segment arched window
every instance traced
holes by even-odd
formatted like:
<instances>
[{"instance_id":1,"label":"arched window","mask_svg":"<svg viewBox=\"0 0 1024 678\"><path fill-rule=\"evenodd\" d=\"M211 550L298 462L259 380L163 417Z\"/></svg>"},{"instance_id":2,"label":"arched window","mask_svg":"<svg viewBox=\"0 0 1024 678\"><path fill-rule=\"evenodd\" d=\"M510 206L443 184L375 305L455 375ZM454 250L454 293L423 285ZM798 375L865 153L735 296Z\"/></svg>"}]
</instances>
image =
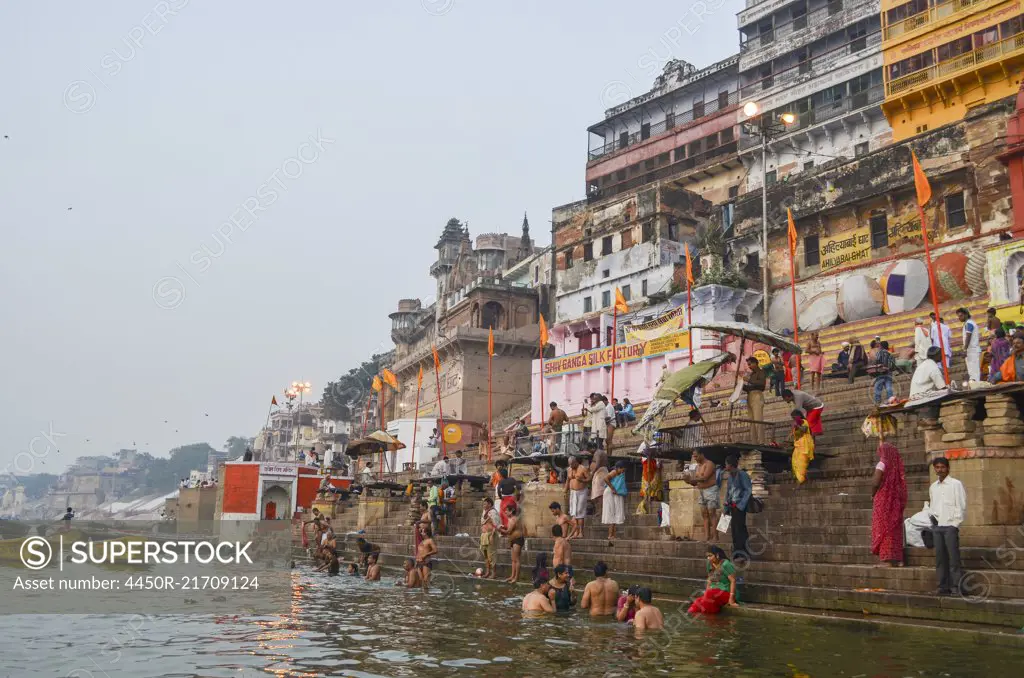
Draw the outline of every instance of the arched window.
<instances>
[{"instance_id":1,"label":"arched window","mask_svg":"<svg viewBox=\"0 0 1024 678\"><path fill-rule=\"evenodd\" d=\"M492 328L496 330L504 329L505 321L505 312L503 306L497 302L491 301L485 304L483 308L481 322L480 326L484 328Z\"/></svg>"}]
</instances>

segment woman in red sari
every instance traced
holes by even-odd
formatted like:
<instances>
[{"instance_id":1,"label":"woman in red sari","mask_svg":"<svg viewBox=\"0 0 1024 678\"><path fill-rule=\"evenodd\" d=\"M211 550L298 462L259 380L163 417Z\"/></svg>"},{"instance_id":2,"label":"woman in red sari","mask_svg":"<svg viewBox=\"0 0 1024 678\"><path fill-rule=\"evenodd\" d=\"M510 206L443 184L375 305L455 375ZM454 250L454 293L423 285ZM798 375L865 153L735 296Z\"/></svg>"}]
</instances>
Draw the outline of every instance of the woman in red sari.
<instances>
[{"instance_id":1,"label":"woman in red sari","mask_svg":"<svg viewBox=\"0 0 1024 678\"><path fill-rule=\"evenodd\" d=\"M873 478L872 553L878 555L884 567L903 566L904 528L903 516L907 501L907 489L903 461L896 447L890 443L882 442L879 446L879 461L876 465Z\"/></svg>"}]
</instances>

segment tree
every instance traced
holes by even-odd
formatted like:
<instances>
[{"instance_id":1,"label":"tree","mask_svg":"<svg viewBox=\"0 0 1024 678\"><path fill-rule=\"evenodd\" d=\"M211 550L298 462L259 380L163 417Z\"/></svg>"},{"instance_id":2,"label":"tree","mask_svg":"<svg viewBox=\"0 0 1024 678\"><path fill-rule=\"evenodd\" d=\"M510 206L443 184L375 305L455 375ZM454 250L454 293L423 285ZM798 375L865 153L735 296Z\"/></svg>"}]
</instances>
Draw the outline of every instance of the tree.
<instances>
[{"instance_id":1,"label":"tree","mask_svg":"<svg viewBox=\"0 0 1024 678\"><path fill-rule=\"evenodd\" d=\"M231 436L227 440L223 446L230 459L234 459L243 456L247 448L252 446L254 439L249 437Z\"/></svg>"},{"instance_id":2,"label":"tree","mask_svg":"<svg viewBox=\"0 0 1024 678\"><path fill-rule=\"evenodd\" d=\"M321 402L325 418L342 421L354 421L361 417L363 409L371 391L370 387L373 377L379 374L382 368L393 362L394 352L389 352L384 354L374 354L369 361L362 362L358 367L351 369L337 380L328 383L324 390Z\"/></svg>"}]
</instances>

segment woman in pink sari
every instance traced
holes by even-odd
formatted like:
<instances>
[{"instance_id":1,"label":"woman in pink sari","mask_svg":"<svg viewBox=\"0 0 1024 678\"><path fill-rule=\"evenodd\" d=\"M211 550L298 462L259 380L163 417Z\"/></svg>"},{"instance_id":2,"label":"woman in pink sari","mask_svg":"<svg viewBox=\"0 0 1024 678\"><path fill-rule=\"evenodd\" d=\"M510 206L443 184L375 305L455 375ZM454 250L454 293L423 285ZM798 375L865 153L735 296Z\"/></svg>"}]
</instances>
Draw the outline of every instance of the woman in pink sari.
<instances>
[{"instance_id":1,"label":"woman in pink sari","mask_svg":"<svg viewBox=\"0 0 1024 678\"><path fill-rule=\"evenodd\" d=\"M875 468L872 487L873 497L872 532L872 553L878 555L884 567L903 566L904 527L903 516L907 501L907 489L903 461L897 448L890 443L882 442L879 446L879 461Z\"/></svg>"}]
</instances>

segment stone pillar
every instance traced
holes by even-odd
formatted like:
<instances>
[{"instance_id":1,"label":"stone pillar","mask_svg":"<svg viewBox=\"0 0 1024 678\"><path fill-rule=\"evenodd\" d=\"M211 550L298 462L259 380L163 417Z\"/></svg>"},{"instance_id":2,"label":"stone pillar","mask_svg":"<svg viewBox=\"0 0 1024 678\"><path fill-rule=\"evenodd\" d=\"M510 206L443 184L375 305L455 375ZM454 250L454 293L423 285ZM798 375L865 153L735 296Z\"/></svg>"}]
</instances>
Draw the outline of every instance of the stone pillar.
<instances>
[{"instance_id":1,"label":"stone pillar","mask_svg":"<svg viewBox=\"0 0 1024 678\"><path fill-rule=\"evenodd\" d=\"M761 451L755 450L743 452L740 459L740 468L746 471L751 478L752 488L752 495L762 499L768 496L768 492L766 488L765 479L766 475L763 464Z\"/></svg>"},{"instance_id":2,"label":"stone pillar","mask_svg":"<svg viewBox=\"0 0 1024 678\"><path fill-rule=\"evenodd\" d=\"M332 499L316 499L312 504L311 509L317 509L324 515L332 519L333 520L340 512L337 507L337 502Z\"/></svg>"},{"instance_id":3,"label":"stone pillar","mask_svg":"<svg viewBox=\"0 0 1024 678\"><path fill-rule=\"evenodd\" d=\"M989 395L985 401L986 417L984 421L984 442L987 447L1024 447L1024 421L1021 417L1021 412L1012 396L1000 395Z\"/></svg>"},{"instance_id":4,"label":"stone pillar","mask_svg":"<svg viewBox=\"0 0 1024 678\"><path fill-rule=\"evenodd\" d=\"M698 503L698 490L682 479L683 473L665 474L665 481L668 488L668 499L670 515L670 530L673 537L680 537L685 539L700 540L704 538L703 529L703 520L700 507Z\"/></svg>"},{"instance_id":5,"label":"stone pillar","mask_svg":"<svg viewBox=\"0 0 1024 678\"><path fill-rule=\"evenodd\" d=\"M387 513L387 498L371 496L364 494L359 497L357 524L359 530L363 530L379 522L383 521Z\"/></svg>"},{"instance_id":6,"label":"stone pillar","mask_svg":"<svg viewBox=\"0 0 1024 678\"><path fill-rule=\"evenodd\" d=\"M942 403L939 417L944 433L941 438L942 443L951 444L954 448L975 447L980 447L982 443L977 430L977 422L973 420L976 412L976 401L971 398Z\"/></svg>"},{"instance_id":7,"label":"stone pillar","mask_svg":"<svg viewBox=\"0 0 1024 678\"><path fill-rule=\"evenodd\" d=\"M526 536L531 537L545 537L550 536L550 529L554 522L549 507L552 502L560 502L564 512L568 513L568 497L563 484L529 483L523 486L520 508L520 517ZM587 517L591 519L599 519L599 516Z\"/></svg>"}]
</instances>

